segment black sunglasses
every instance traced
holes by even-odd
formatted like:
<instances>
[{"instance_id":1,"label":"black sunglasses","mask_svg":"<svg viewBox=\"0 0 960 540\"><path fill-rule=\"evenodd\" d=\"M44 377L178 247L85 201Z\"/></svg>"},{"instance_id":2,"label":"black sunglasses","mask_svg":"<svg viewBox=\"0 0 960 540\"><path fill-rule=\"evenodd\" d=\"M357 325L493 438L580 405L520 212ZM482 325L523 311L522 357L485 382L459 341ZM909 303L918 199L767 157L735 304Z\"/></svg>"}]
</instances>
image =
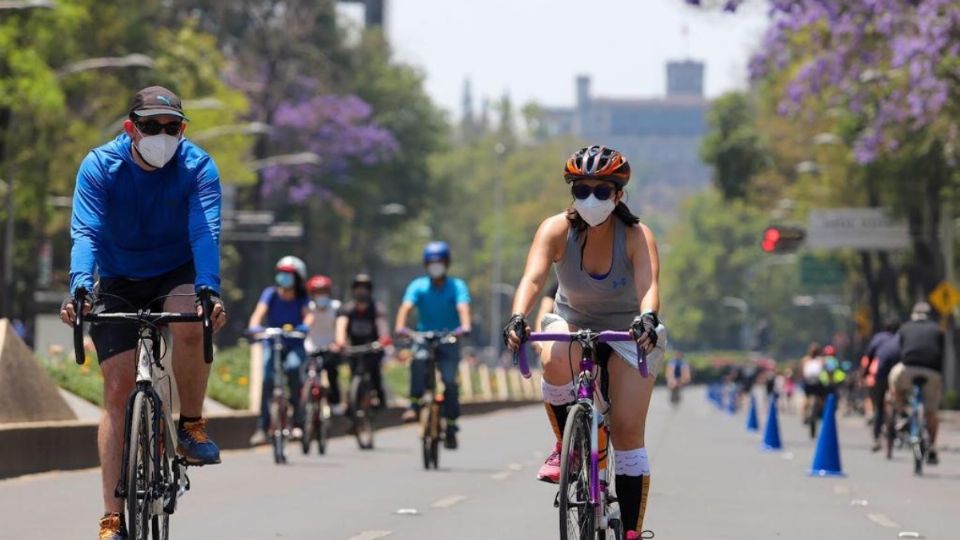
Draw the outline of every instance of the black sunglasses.
<instances>
[{"instance_id":1,"label":"black sunglasses","mask_svg":"<svg viewBox=\"0 0 960 540\"><path fill-rule=\"evenodd\" d=\"M603 201L609 199L617 190L616 188L603 184L592 187L584 184L576 183L571 188L571 193L576 199L583 200L587 199L591 193L599 200Z\"/></svg>"},{"instance_id":2,"label":"black sunglasses","mask_svg":"<svg viewBox=\"0 0 960 540\"><path fill-rule=\"evenodd\" d=\"M149 121L147 122L137 122L136 124L139 131L144 135L151 136L159 134L163 130L167 135L176 136L180 134L182 127L182 122L174 122L163 124L156 121Z\"/></svg>"}]
</instances>

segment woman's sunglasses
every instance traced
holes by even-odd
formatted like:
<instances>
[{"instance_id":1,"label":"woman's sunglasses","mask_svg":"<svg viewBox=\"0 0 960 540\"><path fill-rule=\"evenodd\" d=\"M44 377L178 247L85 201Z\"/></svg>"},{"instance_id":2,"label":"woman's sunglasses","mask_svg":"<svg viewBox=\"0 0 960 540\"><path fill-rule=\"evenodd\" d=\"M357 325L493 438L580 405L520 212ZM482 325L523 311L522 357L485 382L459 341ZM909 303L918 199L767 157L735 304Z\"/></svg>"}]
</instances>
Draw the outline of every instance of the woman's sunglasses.
<instances>
[{"instance_id":1,"label":"woman's sunglasses","mask_svg":"<svg viewBox=\"0 0 960 540\"><path fill-rule=\"evenodd\" d=\"M595 198L602 201L609 199L617 190L613 187L602 184L590 187L592 186L582 184L574 184L571 188L571 192L574 198L581 200L587 199L591 193L594 194Z\"/></svg>"},{"instance_id":2,"label":"woman's sunglasses","mask_svg":"<svg viewBox=\"0 0 960 540\"><path fill-rule=\"evenodd\" d=\"M171 136L176 136L180 134L182 127L182 122L173 122L165 124L162 124L156 121L149 121L147 122L137 122L136 124L139 131L144 135L151 136L159 134L162 131Z\"/></svg>"}]
</instances>

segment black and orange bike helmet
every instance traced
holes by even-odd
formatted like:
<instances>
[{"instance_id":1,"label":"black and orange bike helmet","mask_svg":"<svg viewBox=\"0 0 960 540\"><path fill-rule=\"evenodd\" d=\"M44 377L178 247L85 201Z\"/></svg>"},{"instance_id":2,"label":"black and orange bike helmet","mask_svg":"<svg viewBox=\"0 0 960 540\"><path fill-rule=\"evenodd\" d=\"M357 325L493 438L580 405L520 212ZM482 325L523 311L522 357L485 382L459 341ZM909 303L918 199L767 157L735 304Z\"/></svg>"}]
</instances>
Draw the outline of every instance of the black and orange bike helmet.
<instances>
[{"instance_id":1,"label":"black and orange bike helmet","mask_svg":"<svg viewBox=\"0 0 960 540\"><path fill-rule=\"evenodd\" d=\"M619 151L599 145L594 145L580 149L567 160L564 173L564 178L567 183L583 179L606 180L612 181L622 188L629 182L631 174L630 166L626 159Z\"/></svg>"}]
</instances>

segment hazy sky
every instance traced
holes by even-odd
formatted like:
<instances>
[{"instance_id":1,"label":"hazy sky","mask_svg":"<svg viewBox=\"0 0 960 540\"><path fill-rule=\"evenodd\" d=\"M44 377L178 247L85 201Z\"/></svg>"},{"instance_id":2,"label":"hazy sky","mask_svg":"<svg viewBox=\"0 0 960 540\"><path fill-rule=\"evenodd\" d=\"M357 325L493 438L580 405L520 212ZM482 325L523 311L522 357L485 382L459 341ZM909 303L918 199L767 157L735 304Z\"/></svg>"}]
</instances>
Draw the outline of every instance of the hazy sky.
<instances>
[{"instance_id":1,"label":"hazy sky","mask_svg":"<svg viewBox=\"0 0 960 540\"><path fill-rule=\"evenodd\" d=\"M683 0L387 0L387 32L399 59L420 67L426 74L427 90L439 104L458 117L464 78L471 78L477 107L482 96L494 98L508 90L517 105L533 100L545 105L570 106L574 99L574 75L592 75L594 96L656 96L665 93L664 62L689 57L706 61L706 92L710 97L745 84L747 57L759 40L766 23L764 2L750 2L747 9L735 15L707 13L685 6ZM689 28L688 38L683 37L684 25Z\"/></svg>"}]
</instances>

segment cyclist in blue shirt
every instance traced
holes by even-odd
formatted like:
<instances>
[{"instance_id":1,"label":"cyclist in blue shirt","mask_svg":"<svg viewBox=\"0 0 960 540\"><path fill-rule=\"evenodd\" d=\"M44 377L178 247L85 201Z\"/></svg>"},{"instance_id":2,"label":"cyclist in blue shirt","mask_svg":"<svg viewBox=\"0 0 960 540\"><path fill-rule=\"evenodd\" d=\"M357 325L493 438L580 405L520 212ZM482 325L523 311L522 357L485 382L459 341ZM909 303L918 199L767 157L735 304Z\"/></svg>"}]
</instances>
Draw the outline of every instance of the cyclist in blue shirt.
<instances>
[{"instance_id":1,"label":"cyclist in blue shirt","mask_svg":"<svg viewBox=\"0 0 960 540\"><path fill-rule=\"evenodd\" d=\"M428 275L415 278L407 288L397 315L395 330L398 335L406 334L408 316L413 308L417 308L418 320L416 330L440 332L458 330L466 335L471 330L470 297L467 285L463 280L446 275L451 261L450 250L446 242L431 242L424 248L423 261ZM437 362L445 388L444 397L444 416L447 420L446 426L445 447L451 449L457 448L456 433L458 429L456 421L460 414L459 389L456 380L460 358L459 344L440 344ZM426 365L428 351L422 348L414 351L414 359L411 365L411 408L403 414L404 421L413 421L418 417L419 401L425 390Z\"/></svg>"},{"instance_id":2,"label":"cyclist in blue shirt","mask_svg":"<svg viewBox=\"0 0 960 540\"><path fill-rule=\"evenodd\" d=\"M199 312L194 294L204 287L219 295L220 265L219 247L221 196L219 172L210 155L183 137L187 121L179 98L168 89L155 86L140 90L135 96L122 133L112 141L92 150L81 163L76 179L71 227L72 242L69 295L61 308L61 319L70 326L75 322L73 299L80 288L93 293L92 303L83 305L83 311L121 312L147 308L175 312ZM125 539L120 515L123 502L114 493L119 477L127 399L135 384L134 351L138 337L136 327L116 325L93 325L90 331L104 378L104 413L100 423L98 440L105 514L100 521L100 540ZM201 413L210 367L202 358L202 332L200 323L170 326L173 343L173 369L179 392L181 411L177 432L179 453L193 464L220 463L219 448L207 435ZM227 322L222 302L215 295L212 316L217 330ZM162 303L154 300L169 295Z\"/></svg>"},{"instance_id":3,"label":"cyclist in blue shirt","mask_svg":"<svg viewBox=\"0 0 960 540\"><path fill-rule=\"evenodd\" d=\"M262 293L248 323L248 332L255 333L262 331L264 325L271 328L295 327L297 331L308 334L315 317L310 308L310 301L306 287L306 264L296 256L285 256L276 263L275 286L266 287ZM282 364L290 391L290 399L294 412L293 438L299 438L302 434L304 412L300 406L303 375L301 368L305 363L306 353L304 339L284 338ZM270 400L274 387L274 355L273 345L268 341L263 341L263 380L261 390L260 415L257 428L250 440L251 445L263 444L266 440L265 432L269 425L270 417Z\"/></svg>"}]
</instances>

